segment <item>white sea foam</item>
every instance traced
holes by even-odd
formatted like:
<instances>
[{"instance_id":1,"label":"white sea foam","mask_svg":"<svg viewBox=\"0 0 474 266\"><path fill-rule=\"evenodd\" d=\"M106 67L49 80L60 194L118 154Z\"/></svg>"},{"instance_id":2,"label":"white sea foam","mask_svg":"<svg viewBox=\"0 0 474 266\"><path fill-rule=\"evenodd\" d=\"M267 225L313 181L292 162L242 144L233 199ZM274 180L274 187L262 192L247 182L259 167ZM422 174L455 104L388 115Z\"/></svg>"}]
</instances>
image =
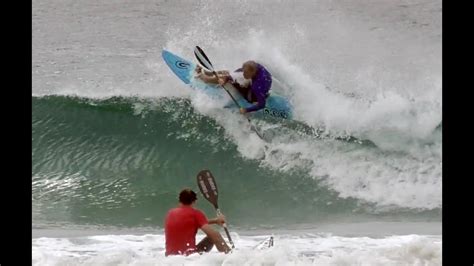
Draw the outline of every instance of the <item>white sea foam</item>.
<instances>
[{"instance_id":1,"label":"white sea foam","mask_svg":"<svg viewBox=\"0 0 474 266\"><path fill-rule=\"evenodd\" d=\"M252 248L267 236L240 236L233 233L237 249L232 253L227 255L218 253L215 249L206 255L176 256L164 257L164 235L106 235L70 238L37 238L32 240L33 250L33 265L290 265L437 265L441 265L441 238L437 236L403 235L392 236L383 238L355 237L345 237L326 235L285 235L275 236L275 247L265 250L256 250ZM203 236L198 235L198 239Z\"/></svg>"}]
</instances>

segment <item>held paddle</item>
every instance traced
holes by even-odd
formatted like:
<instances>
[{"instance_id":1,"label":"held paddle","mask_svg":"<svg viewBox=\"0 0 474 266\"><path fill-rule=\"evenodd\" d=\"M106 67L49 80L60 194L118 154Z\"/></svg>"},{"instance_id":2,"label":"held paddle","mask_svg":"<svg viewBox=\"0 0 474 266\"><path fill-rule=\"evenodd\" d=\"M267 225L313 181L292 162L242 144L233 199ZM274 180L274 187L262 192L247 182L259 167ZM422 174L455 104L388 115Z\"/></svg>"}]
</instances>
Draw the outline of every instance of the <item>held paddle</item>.
<instances>
[{"instance_id":1,"label":"held paddle","mask_svg":"<svg viewBox=\"0 0 474 266\"><path fill-rule=\"evenodd\" d=\"M194 53L196 58L203 67L210 71L218 78L218 76L212 65L212 64L202 49L198 46L196 46L194 50ZM242 108L237 101L229 91L223 86L219 84L219 86L223 88L232 99L236 105L240 108ZM263 139L263 137L253 125L251 122L250 118L246 116L247 120L251 126L251 127L260 138Z\"/></svg>"},{"instance_id":2,"label":"held paddle","mask_svg":"<svg viewBox=\"0 0 474 266\"><path fill-rule=\"evenodd\" d=\"M198 186L202 194L214 207L216 209L217 215L221 215L221 211L219 210L218 203L218 192L216 183L212 174L209 170L201 170L197 176L197 180ZM223 226L225 230L228 239L233 249L235 247L230 235L226 224L224 222Z\"/></svg>"}]
</instances>

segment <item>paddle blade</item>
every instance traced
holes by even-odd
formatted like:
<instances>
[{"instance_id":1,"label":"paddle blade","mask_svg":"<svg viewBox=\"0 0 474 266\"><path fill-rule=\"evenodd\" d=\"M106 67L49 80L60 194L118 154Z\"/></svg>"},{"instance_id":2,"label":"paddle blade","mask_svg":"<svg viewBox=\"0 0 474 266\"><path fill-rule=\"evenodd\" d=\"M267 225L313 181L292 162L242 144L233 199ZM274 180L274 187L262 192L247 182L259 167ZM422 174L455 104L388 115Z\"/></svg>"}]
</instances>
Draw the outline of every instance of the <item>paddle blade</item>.
<instances>
[{"instance_id":1,"label":"paddle blade","mask_svg":"<svg viewBox=\"0 0 474 266\"><path fill-rule=\"evenodd\" d=\"M200 190L204 197L217 209L218 209L218 192L216 183L212 174L209 170L203 170L198 173L197 178L197 182Z\"/></svg>"},{"instance_id":2,"label":"paddle blade","mask_svg":"<svg viewBox=\"0 0 474 266\"><path fill-rule=\"evenodd\" d=\"M214 68L213 68L212 64L202 49L198 46L196 46L194 50L194 53L196 58L201 65L208 70L214 72Z\"/></svg>"}]
</instances>

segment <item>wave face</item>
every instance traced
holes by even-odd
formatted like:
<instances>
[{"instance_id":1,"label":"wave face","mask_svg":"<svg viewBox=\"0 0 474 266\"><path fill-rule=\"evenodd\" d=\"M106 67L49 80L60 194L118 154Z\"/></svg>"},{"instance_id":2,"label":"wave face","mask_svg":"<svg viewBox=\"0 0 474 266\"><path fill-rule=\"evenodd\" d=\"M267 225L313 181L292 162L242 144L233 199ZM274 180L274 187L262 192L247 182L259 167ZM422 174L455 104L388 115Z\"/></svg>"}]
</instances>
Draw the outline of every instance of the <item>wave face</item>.
<instances>
[{"instance_id":1,"label":"wave face","mask_svg":"<svg viewBox=\"0 0 474 266\"><path fill-rule=\"evenodd\" d=\"M32 113L33 213L34 223L53 223L133 225L161 225L165 211L176 203L176 194L185 186L195 188L195 174L206 167L215 174L221 192L220 205L233 224L244 227L315 223L348 219L384 219L388 217L412 220L440 220L442 194L441 29L441 1L412 1L394 2L365 0L357 1L303 1L297 5L284 1L231 1L223 8L212 1L123 1L82 2L68 1L61 2L43 1L33 3L33 82ZM161 58L162 48L186 58L192 59L194 45L202 47L218 69L234 69L250 58L267 66L275 79L273 89L290 100L295 109L295 124L254 121L271 141L266 144L251 131L243 118L231 110L222 108L227 103L190 90L173 75ZM201 200L198 206L212 214L211 206Z\"/></svg>"},{"instance_id":2,"label":"wave face","mask_svg":"<svg viewBox=\"0 0 474 266\"><path fill-rule=\"evenodd\" d=\"M34 220L121 225L161 225L166 210L176 204L177 193L185 186L197 190L195 175L202 169L210 169L216 177L221 192L220 205L232 219L233 223L240 226L274 226L287 224L323 222L347 215L353 217L376 216L381 217L397 215L430 219L438 217L441 206L435 202L439 188L433 175L436 165L429 168L421 160L399 152L393 153L384 151L371 144L328 138L316 138L296 130L291 139L275 137L267 147L247 129L247 136L237 136L212 119L196 111L189 100L167 99L112 98L104 100L59 96L33 97L33 137L32 141ZM212 213L210 206L201 199L198 206ZM263 159L253 157L255 148L264 155ZM243 121L234 113L235 119L245 129ZM276 129L270 128L264 134ZM250 143L247 148L243 142Z\"/></svg>"}]
</instances>

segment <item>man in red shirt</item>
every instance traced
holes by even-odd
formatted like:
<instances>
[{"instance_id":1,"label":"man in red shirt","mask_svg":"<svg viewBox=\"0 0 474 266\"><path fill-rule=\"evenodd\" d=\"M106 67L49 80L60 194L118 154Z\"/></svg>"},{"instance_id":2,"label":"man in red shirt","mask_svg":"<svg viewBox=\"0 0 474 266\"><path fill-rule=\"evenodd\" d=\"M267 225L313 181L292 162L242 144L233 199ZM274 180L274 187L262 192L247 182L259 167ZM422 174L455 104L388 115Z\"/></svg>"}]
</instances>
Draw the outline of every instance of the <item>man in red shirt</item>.
<instances>
[{"instance_id":1,"label":"man in red shirt","mask_svg":"<svg viewBox=\"0 0 474 266\"><path fill-rule=\"evenodd\" d=\"M215 244L218 251L228 253L230 249L218 231L214 230L210 224L217 224L221 225L225 223L225 217L222 215L210 220L207 219L203 212L193 207L197 199L196 193L190 189L183 189L179 195L179 206L168 211L165 220L165 228L166 250L165 255L188 255L197 252L209 252ZM198 229L201 229L207 236L196 245L195 240Z\"/></svg>"}]
</instances>

